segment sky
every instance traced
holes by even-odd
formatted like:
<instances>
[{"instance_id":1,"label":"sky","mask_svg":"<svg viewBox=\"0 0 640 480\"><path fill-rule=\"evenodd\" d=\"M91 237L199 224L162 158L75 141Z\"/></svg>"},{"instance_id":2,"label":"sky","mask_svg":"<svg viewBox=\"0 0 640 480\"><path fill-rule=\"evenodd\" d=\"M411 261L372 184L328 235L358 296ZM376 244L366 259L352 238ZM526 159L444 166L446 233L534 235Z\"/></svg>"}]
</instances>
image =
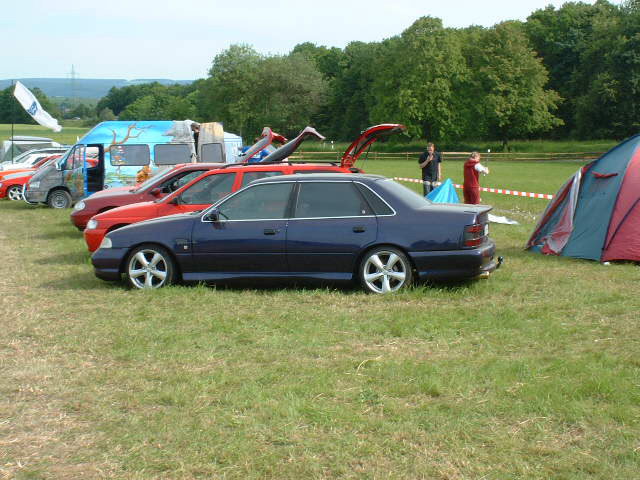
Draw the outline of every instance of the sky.
<instances>
[{"instance_id":1,"label":"sky","mask_svg":"<svg viewBox=\"0 0 640 480\"><path fill-rule=\"evenodd\" d=\"M2 47L0 79L47 77L69 78L73 64L77 78L165 78L175 80L205 78L214 56L235 43L249 44L262 54L287 54L296 44L308 41L320 45L342 48L352 41L378 41L399 34L421 16L441 17L445 27L490 26L505 20L517 19L524 20L535 10L551 5L558 7L566 2L559 0L428 0L419 1L397 0L322 0L316 3L286 0L225 2L213 0L170 1L158 0L107 0L100 3L89 0L18 0L4 4L0 18L0 43ZM619 5L622 0L610 0Z\"/></svg>"}]
</instances>

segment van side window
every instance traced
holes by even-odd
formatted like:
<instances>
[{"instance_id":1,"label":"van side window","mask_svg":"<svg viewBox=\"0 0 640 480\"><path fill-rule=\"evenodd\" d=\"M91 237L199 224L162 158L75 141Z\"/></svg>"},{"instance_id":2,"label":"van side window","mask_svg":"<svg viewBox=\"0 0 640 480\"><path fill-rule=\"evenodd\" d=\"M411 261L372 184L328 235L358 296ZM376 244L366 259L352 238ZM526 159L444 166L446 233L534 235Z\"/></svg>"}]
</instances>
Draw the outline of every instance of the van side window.
<instances>
[{"instance_id":1,"label":"van side window","mask_svg":"<svg viewBox=\"0 0 640 480\"><path fill-rule=\"evenodd\" d=\"M159 166L162 165L174 165L182 163L187 163L191 162L191 146L187 144L157 144L154 148L154 163Z\"/></svg>"},{"instance_id":2,"label":"van side window","mask_svg":"<svg viewBox=\"0 0 640 480\"><path fill-rule=\"evenodd\" d=\"M200 154L199 161L203 163L225 163L224 146L220 143L208 143L202 145Z\"/></svg>"},{"instance_id":3,"label":"van side window","mask_svg":"<svg viewBox=\"0 0 640 480\"><path fill-rule=\"evenodd\" d=\"M110 147L111 166L144 166L150 164L150 153L149 146L145 144L132 144L128 145L114 145Z\"/></svg>"}]
</instances>

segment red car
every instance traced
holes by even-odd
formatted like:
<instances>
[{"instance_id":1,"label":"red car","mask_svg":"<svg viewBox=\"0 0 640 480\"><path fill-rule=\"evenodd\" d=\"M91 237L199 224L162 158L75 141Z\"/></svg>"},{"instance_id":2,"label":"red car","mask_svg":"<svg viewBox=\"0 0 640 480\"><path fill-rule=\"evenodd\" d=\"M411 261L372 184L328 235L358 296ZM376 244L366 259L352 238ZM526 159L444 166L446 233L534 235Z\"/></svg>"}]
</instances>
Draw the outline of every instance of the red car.
<instances>
[{"instance_id":1,"label":"red car","mask_svg":"<svg viewBox=\"0 0 640 480\"><path fill-rule=\"evenodd\" d=\"M0 198L9 198L9 200L16 201L23 199L22 192L24 184L28 182L31 177L40 167L46 166L58 159L62 155L52 155L42 159L35 163L35 168L26 169L10 170L0 173Z\"/></svg>"},{"instance_id":2,"label":"red car","mask_svg":"<svg viewBox=\"0 0 640 480\"><path fill-rule=\"evenodd\" d=\"M99 213L118 207L140 202L155 201L171 193L205 172L225 165L218 163L190 163L177 165L169 170L154 176L146 181L134 187L121 187L100 191L76 203L70 217L72 223L80 230L84 230L90 218ZM261 140L247 150L247 159L265 149L273 142L287 142L285 138L266 127L263 131Z\"/></svg>"},{"instance_id":3,"label":"red car","mask_svg":"<svg viewBox=\"0 0 640 480\"><path fill-rule=\"evenodd\" d=\"M84 237L90 252L97 250L105 235L109 232L127 225L150 219L174 214L185 213L201 210L257 179L277 175L315 173L352 173L361 171L352 167L364 149L381 137L393 133L404 131L405 126L394 124L375 126L365 131L347 150L343 156L341 164L297 164L292 162L241 164L230 165L209 171L161 200L153 202L144 202L120 207L97 215L89 221L84 232ZM278 150L288 151L288 145L296 139Z\"/></svg>"}]
</instances>

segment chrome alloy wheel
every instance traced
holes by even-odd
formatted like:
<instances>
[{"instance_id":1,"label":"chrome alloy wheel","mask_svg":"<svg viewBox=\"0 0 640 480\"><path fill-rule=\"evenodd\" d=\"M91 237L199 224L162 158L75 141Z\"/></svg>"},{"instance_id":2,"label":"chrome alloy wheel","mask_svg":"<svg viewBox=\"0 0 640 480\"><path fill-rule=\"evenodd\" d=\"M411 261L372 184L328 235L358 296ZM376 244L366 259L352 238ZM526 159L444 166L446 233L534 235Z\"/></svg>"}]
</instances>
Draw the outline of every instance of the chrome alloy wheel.
<instances>
[{"instance_id":1,"label":"chrome alloy wheel","mask_svg":"<svg viewBox=\"0 0 640 480\"><path fill-rule=\"evenodd\" d=\"M7 198L12 201L17 201L22 200L22 189L19 185L15 185L10 187L7 189Z\"/></svg>"},{"instance_id":2,"label":"chrome alloy wheel","mask_svg":"<svg viewBox=\"0 0 640 480\"><path fill-rule=\"evenodd\" d=\"M371 252L366 258L363 266L362 275L363 282L368 289L375 293L387 293L397 291L410 282L411 276L410 266L407 259L399 252L382 249Z\"/></svg>"},{"instance_id":3,"label":"chrome alloy wheel","mask_svg":"<svg viewBox=\"0 0 640 480\"><path fill-rule=\"evenodd\" d=\"M168 262L164 255L153 249L141 249L131 257L128 264L127 273L130 281L133 286L140 289L159 288L164 285L168 275L170 267Z\"/></svg>"}]
</instances>

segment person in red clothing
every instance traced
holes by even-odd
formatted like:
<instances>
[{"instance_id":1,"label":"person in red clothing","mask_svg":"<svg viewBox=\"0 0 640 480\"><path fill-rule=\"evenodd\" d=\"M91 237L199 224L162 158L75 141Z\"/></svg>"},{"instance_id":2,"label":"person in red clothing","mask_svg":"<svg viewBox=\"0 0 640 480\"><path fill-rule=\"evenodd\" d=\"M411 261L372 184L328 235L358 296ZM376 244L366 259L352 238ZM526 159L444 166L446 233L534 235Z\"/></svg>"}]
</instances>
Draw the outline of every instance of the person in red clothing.
<instances>
[{"instance_id":1,"label":"person in red clothing","mask_svg":"<svg viewBox=\"0 0 640 480\"><path fill-rule=\"evenodd\" d=\"M486 167L480 164L480 154L477 152L472 152L471 157L464 163L464 181L463 186L464 202L467 204L479 204L481 201L480 196L479 173L489 174L489 169Z\"/></svg>"}]
</instances>

